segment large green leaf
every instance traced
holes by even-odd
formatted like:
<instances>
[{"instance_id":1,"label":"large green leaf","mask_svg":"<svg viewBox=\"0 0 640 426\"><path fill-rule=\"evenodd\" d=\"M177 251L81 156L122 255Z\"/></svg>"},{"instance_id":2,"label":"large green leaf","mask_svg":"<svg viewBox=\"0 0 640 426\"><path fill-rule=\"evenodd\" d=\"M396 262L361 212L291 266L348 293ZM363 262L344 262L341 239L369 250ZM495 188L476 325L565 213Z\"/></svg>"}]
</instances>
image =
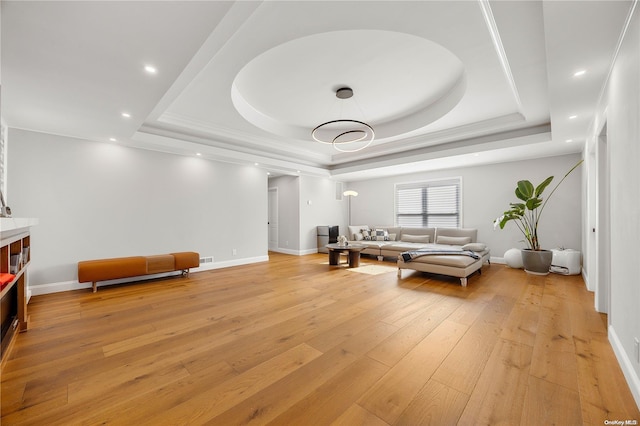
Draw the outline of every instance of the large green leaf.
<instances>
[{"instance_id":1,"label":"large green leaf","mask_svg":"<svg viewBox=\"0 0 640 426\"><path fill-rule=\"evenodd\" d=\"M554 177L555 176L550 176L537 186L535 190L535 196L538 197L540 196L546 187L550 184Z\"/></svg>"},{"instance_id":2,"label":"large green leaf","mask_svg":"<svg viewBox=\"0 0 640 426\"><path fill-rule=\"evenodd\" d=\"M517 186L515 193L518 198L524 201L526 201L533 196L534 190L534 186L530 181L526 180L518 181Z\"/></svg>"},{"instance_id":3,"label":"large green leaf","mask_svg":"<svg viewBox=\"0 0 640 426\"><path fill-rule=\"evenodd\" d=\"M504 227L508 221L517 219L519 217L518 215L514 215L507 212L503 215L501 220L499 224L500 228L500 229L504 229Z\"/></svg>"},{"instance_id":4,"label":"large green leaf","mask_svg":"<svg viewBox=\"0 0 640 426\"><path fill-rule=\"evenodd\" d=\"M504 213L507 214L512 214L520 216L524 215L525 205L521 203L516 203L518 204L511 203L511 209Z\"/></svg>"},{"instance_id":5,"label":"large green leaf","mask_svg":"<svg viewBox=\"0 0 640 426\"><path fill-rule=\"evenodd\" d=\"M532 198L526 201L526 208L529 210L534 210L539 207L542 203L542 199L538 198Z\"/></svg>"}]
</instances>

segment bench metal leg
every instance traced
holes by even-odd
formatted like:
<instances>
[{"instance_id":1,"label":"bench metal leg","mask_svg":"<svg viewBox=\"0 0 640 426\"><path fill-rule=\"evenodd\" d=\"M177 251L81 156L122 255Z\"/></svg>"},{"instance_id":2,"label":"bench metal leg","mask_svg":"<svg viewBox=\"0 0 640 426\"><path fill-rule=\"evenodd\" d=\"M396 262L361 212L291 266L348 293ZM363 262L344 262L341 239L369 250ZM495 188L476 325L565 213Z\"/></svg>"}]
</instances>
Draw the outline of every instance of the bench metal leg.
<instances>
[{"instance_id":1,"label":"bench metal leg","mask_svg":"<svg viewBox=\"0 0 640 426\"><path fill-rule=\"evenodd\" d=\"M97 291L97 282L92 282L92 285L93 293L96 293Z\"/></svg>"}]
</instances>

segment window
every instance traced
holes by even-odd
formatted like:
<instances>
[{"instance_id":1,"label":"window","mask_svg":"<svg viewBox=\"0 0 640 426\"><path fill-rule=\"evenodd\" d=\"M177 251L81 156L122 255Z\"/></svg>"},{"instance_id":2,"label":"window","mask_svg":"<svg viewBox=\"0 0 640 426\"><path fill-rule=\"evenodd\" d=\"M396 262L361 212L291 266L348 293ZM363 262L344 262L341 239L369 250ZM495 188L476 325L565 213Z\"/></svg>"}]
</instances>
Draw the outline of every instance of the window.
<instances>
[{"instance_id":1,"label":"window","mask_svg":"<svg viewBox=\"0 0 640 426\"><path fill-rule=\"evenodd\" d=\"M461 178L453 178L451 179L402 184L396 184L395 191L396 222L397 226L414 227L437 227L456 228L461 226Z\"/></svg>"}]
</instances>

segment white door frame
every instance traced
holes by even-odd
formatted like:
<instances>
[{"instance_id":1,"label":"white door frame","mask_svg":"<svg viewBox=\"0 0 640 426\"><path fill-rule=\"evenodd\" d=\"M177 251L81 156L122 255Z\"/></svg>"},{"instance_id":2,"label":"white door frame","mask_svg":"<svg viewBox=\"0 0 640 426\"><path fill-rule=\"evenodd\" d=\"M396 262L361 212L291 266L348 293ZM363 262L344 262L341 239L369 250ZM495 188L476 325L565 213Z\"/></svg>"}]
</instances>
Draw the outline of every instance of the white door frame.
<instances>
[{"instance_id":1,"label":"white door frame","mask_svg":"<svg viewBox=\"0 0 640 426\"><path fill-rule=\"evenodd\" d=\"M597 136L595 151L596 157L596 263L595 309L599 312L610 314L610 304L611 256L611 249L610 238L611 234L610 213L610 171L609 146L607 132L607 125L606 120ZM610 323L610 315L608 319Z\"/></svg>"},{"instance_id":2,"label":"white door frame","mask_svg":"<svg viewBox=\"0 0 640 426\"><path fill-rule=\"evenodd\" d=\"M278 249L279 244L278 239L278 187L268 188L268 250L274 250Z\"/></svg>"}]
</instances>

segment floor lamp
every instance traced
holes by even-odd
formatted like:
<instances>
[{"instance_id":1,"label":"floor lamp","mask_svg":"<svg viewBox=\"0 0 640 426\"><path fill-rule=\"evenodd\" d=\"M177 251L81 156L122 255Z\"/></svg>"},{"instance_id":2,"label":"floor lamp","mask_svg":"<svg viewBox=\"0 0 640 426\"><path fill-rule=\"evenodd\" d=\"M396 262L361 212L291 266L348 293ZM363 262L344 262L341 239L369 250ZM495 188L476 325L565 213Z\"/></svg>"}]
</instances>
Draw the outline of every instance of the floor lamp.
<instances>
[{"instance_id":1,"label":"floor lamp","mask_svg":"<svg viewBox=\"0 0 640 426\"><path fill-rule=\"evenodd\" d=\"M344 196L348 197L348 225L351 225L351 198L354 197L358 196L358 192L354 190L348 190L343 192Z\"/></svg>"}]
</instances>

